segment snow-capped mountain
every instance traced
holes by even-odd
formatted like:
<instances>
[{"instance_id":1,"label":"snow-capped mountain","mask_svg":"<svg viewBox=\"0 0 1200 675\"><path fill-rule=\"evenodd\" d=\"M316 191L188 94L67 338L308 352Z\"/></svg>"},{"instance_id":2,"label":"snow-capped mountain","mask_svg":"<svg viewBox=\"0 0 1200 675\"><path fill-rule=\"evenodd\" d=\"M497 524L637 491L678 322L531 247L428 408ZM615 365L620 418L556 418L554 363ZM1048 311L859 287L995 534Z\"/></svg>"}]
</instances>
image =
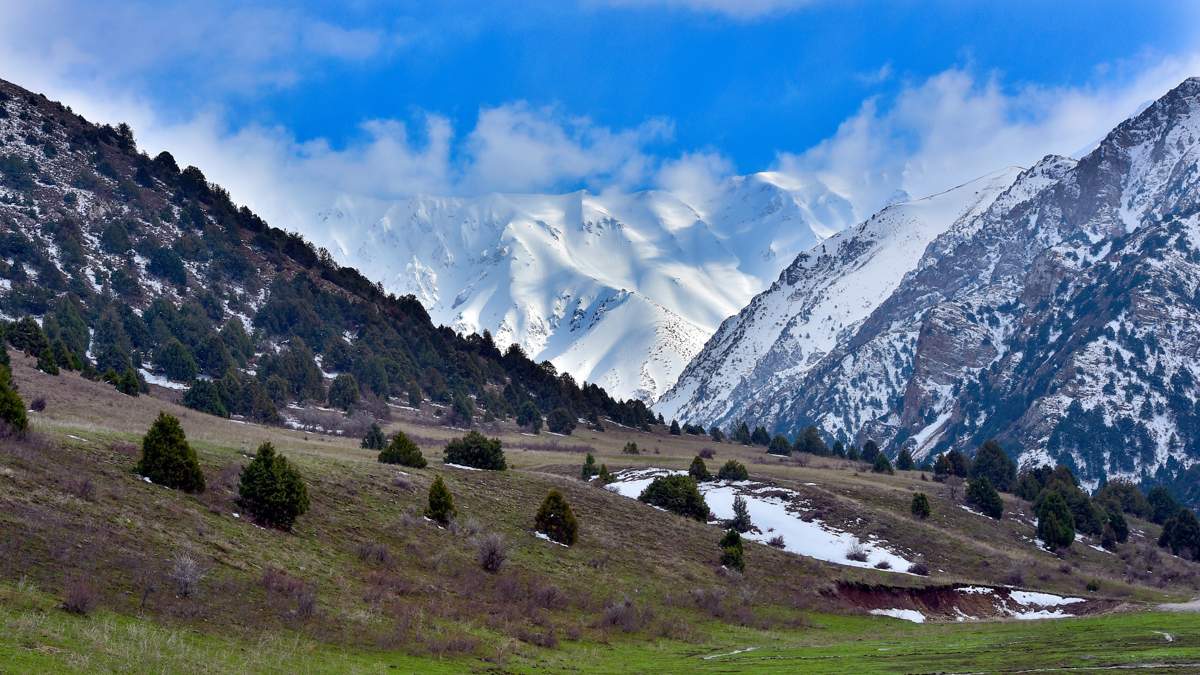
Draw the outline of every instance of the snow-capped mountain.
<instances>
[{"instance_id":1,"label":"snow-capped mountain","mask_svg":"<svg viewBox=\"0 0 1200 675\"><path fill-rule=\"evenodd\" d=\"M343 262L380 281L389 292L416 295L436 322L466 333L490 331L498 344L519 343L532 358L551 361L559 371L600 385L616 396L652 401L666 390L723 319L737 311L797 253L853 221L849 203L819 186L789 185L782 176L766 173L730 179L700 203L689 203L668 192L650 191L628 194L575 192L561 195L491 195L475 198L415 197L387 204L343 196L322 215L310 234Z\"/></svg>"},{"instance_id":2,"label":"snow-capped mountain","mask_svg":"<svg viewBox=\"0 0 1200 675\"><path fill-rule=\"evenodd\" d=\"M657 406L665 415L700 423L725 423L744 418L786 433L816 423L830 435L860 441L872 437L895 452L908 445L919 458L954 446L970 451L992 436L1025 461L1066 462L1090 483L1118 475L1166 481L1200 457L1200 240L1200 79L1190 79L1117 128L1080 161L1050 156L1020 174L1002 172L927 200L896 205L801 254L773 286L723 325Z\"/></svg>"}]
</instances>

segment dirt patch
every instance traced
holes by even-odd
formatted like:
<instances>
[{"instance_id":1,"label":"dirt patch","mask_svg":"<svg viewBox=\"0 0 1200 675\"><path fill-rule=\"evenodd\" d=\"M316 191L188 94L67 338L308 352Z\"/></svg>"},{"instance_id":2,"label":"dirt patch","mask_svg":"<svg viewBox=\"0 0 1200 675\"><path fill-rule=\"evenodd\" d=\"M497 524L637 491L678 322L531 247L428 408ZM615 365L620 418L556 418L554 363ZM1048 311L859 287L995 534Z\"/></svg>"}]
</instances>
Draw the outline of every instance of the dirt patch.
<instances>
[{"instance_id":1,"label":"dirt patch","mask_svg":"<svg viewBox=\"0 0 1200 675\"><path fill-rule=\"evenodd\" d=\"M927 621L949 621L1054 618L1092 614L1112 609L1119 603L1110 600L1068 597L1000 586L971 586L960 584L933 585L921 587L903 587L855 582L842 582L836 585L836 597L848 605L868 611L912 610L920 613Z\"/></svg>"}]
</instances>

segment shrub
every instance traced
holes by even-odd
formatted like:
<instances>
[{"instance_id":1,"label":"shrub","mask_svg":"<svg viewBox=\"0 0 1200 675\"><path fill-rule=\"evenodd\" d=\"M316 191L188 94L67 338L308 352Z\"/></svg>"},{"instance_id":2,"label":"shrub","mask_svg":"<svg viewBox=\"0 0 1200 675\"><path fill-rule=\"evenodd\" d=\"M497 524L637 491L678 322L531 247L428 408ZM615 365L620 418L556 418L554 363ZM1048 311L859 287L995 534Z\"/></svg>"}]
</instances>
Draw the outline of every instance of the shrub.
<instances>
[{"instance_id":1,"label":"shrub","mask_svg":"<svg viewBox=\"0 0 1200 675\"><path fill-rule=\"evenodd\" d=\"M688 475L657 476L638 497L639 501L659 507L677 514L703 522L707 521L709 509L694 480Z\"/></svg>"},{"instance_id":2,"label":"shrub","mask_svg":"<svg viewBox=\"0 0 1200 675\"><path fill-rule=\"evenodd\" d=\"M1200 560L1200 522L1192 511L1186 508L1182 508L1167 520L1163 527L1158 543L1160 547L1169 548L1173 554L1192 560Z\"/></svg>"},{"instance_id":3,"label":"shrub","mask_svg":"<svg viewBox=\"0 0 1200 675\"><path fill-rule=\"evenodd\" d=\"M877 569L886 570L890 570L892 566L890 562L886 560L882 560L873 565Z\"/></svg>"},{"instance_id":4,"label":"shrub","mask_svg":"<svg viewBox=\"0 0 1200 675\"><path fill-rule=\"evenodd\" d=\"M1100 587L1100 583L1097 579L1092 579L1087 582L1086 587L1087 591L1091 592L1095 592L1099 591Z\"/></svg>"},{"instance_id":5,"label":"shrub","mask_svg":"<svg viewBox=\"0 0 1200 675\"><path fill-rule=\"evenodd\" d=\"M698 455L701 459L710 460L715 457L715 452L710 448L704 448L699 451Z\"/></svg>"},{"instance_id":6,"label":"shrub","mask_svg":"<svg viewBox=\"0 0 1200 675\"><path fill-rule=\"evenodd\" d=\"M285 457L277 454L273 446L267 441L259 446L255 458L241 471L238 503L261 523L286 530L291 530L297 517L309 510L307 489L301 476Z\"/></svg>"},{"instance_id":7,"label":"shrub","mask_svg":"<svg viewBox=\"0 0 1200 675\"><path fill-rule=\"evenodd\" d=\"M18 434L24 434L28 428L28 421L25 404L16 391L16 386L12 383L10 371L6 366L0 365L0 421Z\"/></svg>"},{"instance_id":8,"label":"shrub","mask_svg":"<svg viewBox=\"0 0 1200 675\"><path fill-rule=\"evenodd\" d=\"M168 579L174 587L178 596L185 598L193 597L197 591L201 580L206 576L206 572L192 555L186 552L177 554L168 573Z\"/></svg>"},{"instance_id":9,"label":"shrub","mask_svg":"<svg viewBox=\"0 0 1200 675\"><path fill-rule=\"evenodd\" d=\"M979 509L983 514L995 519L1001 519L1003 515L1003 502L998 493L986 476L981 476L968 482L966 493L966 499L969 504Z\"/></svg>"},{"instance_id":10,"label":"shrub","mask_svg":"<svg viewBox=\"0 0 1200 675\"><path fill-rule=\"evenodd\" d=\"M618 628L627 633L637 631L651 619L649 611L639 609L630 599L626 598L621 601L608 604L603 613L601 621L602 625Z\"/></svg>"},{"instance_id":11,"label":"shrub","mask_svg":"<svg viewBox=\"0 0 1200 675\"><path fill-rule=\"evenodd\" d=\"M781 550L785 548L785 541L783 535L776 535L768 540L768 545Z\"/></svg>"},{"instance_id":12,"label":"shrub","mask_svg":"<svg viewBox=\"0 0 1200 675\"><path fill-rule=\"evenodd\" d=\"M606 464L601 464L600 471L596 480L602 485L606 485L616 481L615 477L609 471Z\"/></svg>"},{"instance_id":13,"label":"shrub","mask_svg":"<svg viewBox=\"0 0 1200 675\"><path fill-rule=\"evenodd\" d=\"M913 494L910 509L913 516L923 520L929 517L931 513L931 508L929 500L925 493L920 492Z\"/></svg>"},{"instance_id":14,"label":"shrub","mask_svg":"<svg viewBox=\"0 0 1200 675\"><path fill-rule=\"evenodd\" d=\"M228 418L230 414L221 397L219 389L214 382L206 380L195 380L184 396L183 405L207 414Z\"/></svg>"},{"instance_id":15,"label":"shrub","mask_svg":"<svg viewBox=\"0 0 1200 675\"><path fill-rule=\"evenodd\" d=\"M449 414L444 417L445 424L449 426L456 426L464 428L468 428L472 425L475 409L473 402L467 396L460 394L454 394Z\"/></svg>"},{"instance_id":16,"label":"shrub","mask_svg":"<svg viewBox=\"0 0 1200 675\"><path fill-rule=\"evenodd\" d=\"M907 570L909 573L921 576L927 576L931 573L928 567L925 563L919 562L911 563Z\"/></svg>"},{"instance_id":17,"label":"shrub","mask_svg":"<svg viewBox=\"0 0 1200 675\"><path fill-rule=\"evenodd\" d=\"M360 448L381 451L388 445L387 440L382 430L377 423L373 422L360 443Z\"/></svg>"},{"instance_id":18,"label":"shrub","mask_svg":"<svg viewBox=\"0 0 1200 675\"><path fill-rule=\"evenodd\" d=\"M767 453L786 456L791 454L792 450L792 446L786 437L780 434L772 438L768 446Z\"/></svg>"},{"instance_id":19,"label":"shrub","mask_svg":"<svg viewBox=\"0 0 1200 675\"><path fill-rule=\"evenodd\" d=\"M745 567L744 560L744 552L742 539L739 533L733 529L729 529L722 538L719 543L721 554L720 561L722 566L739 572L743 572Z\"/></svg>"},{"instance_id":20,"label":"shrub","mask_svg":"<svg viewBox=\"0 0 1200 675\"><path fill-rule=\"evenodd\" d=\"M731 459L724 464L718 472L717 478L721 480L734 481L748 480L748 472L745 466L736 460Z\"/></svg>"},{"instance_id":21,"label":"shrub","mask_svg":"<svg viewBox=\"0 0 1200 675\"><path fill-rule=\"evenodd\" d=\"M993 440L988 440L978 449L973 463L970 468L970 476L976 479L986 477L997 490L1007 492L1015 486L1016 480L1016 463L1008 456L997 442Z\"/></svg>"},{"instance_id":22,"label":"shrub","mask_svg":"<svg viewBox=\"0 0 1200 675\"><path fill-rule=\"evenodd\" d=\"M1156 486L1150 490L1147 499L1150 509L1150 520L1156 524L1165 524L1181 507L1166 487Z\"/></svg>"},{"instance_id":23,"label":"shrub","mask_svg":"<svg viewBox=\"0 0 1200 675\"><path fill-rule=\"evenodd\" d=\"M144 437L142 443L142 457L136 468L137 473L148 478L157 484L191 493L203 492L205 488L205 480L194 451L187 442L182 428L177 419L161 411L158 417Z\"/></svg>"},{"instance_id":24,"label":"shrub","mask_svg":"<svg viewBox=\"0 0 1200 675\"><path fill-rule=\"evenodd\" d=\"M845 555L848 560L859 562L866 562L868 559L868 552L865 546L860 542L855 540L847 550Z\"/></svg>"},{"instance_id":25,"label":"shrub","mask_svg":"<svg viewBox=\"0 0 1200 675\"><path fill-rule=\"evenodd\" d=\"M737 532L742 533L748 532L753 526L746 501L741 495L736 495L732 504L734 516L727 524L728 528Z\"/></svg>"},{"instance_id":26,"label":"shrub","mask_svg":"<svg viewBox=\"0 0 1200 675\"><path fill-rule=\"evenodd\" d=\"M424 516L441 525L445 526L455 517L456 513L452 496L441 476L437 476L430 488L428 498L428 505Z\"/></svg>"},{"instance_id":27,"label":"shrub","mask_svg":"<svg viewBox=\"0 0 1200 675\"><path fill-rule=\"evenodd\" d=\"M599 471L596 465L594 456L589 452L581 469L580 475L581 479L587 481L598 474Z\"/></svg>"},{"instance_id":28,"label":"shrub","mask_svg":"<svg viewBox=\"0 0 1200 675\"><path fill-rule=\"evenodd\" d=\"M379 452L378 461L382 463L395 464L416 468L423 468L427 467L427 461L423 456L418 446L401 431L397 431L386 448Z\"/></svg>"},{"instance_id":29,"label":"shrub","mask_svg":"<svg viewBox=\"0 0 1200 675\"><path fill-rule=\"evenodd\" d=\"M894 474L894 470L890 462L884 453L877 452L872 463L872 471L876 473L881 473Z\"/></svg>"},{"instance_id":30,"label":"shrub","mask_svg":"<svg viewBox=\"0 0 1200 675\"><path fill-rule=\"evenodd\" d=\"M1074 520L1070 509L1062 495L1056 490L1047 495L1038 505L1036 509L1038 520L1037 532L1039 537L1046 546L1052 550L1069 547L1075 538Z\"/></svg>"},{"instance_id":31,"label":"shrub","mask_svg":"<svg viewBox=\"0 0 1200 675\"><path fill-rule=\"evenodd\" d=\"M909 471L915 469L915 463L911 451L907 448L902 449L897 457L895 468L902 471Z\"/></svg>"},{"instance_id":32,"label":"shrub","mask_svg":"<svg viewBox=\"0 0 1200 675\"><path fill-rule=\"evenodd\" d=\"M507 558L507 546L505 540L500 535L492 533L480 536L476 540L476 555L478 563L483 570L490 573L495 573L500 570Z\"/></svg>"},{"instance_id":33,"label":"shrub","mask_svg":"<svg viewBox=\"0 0 1200 675\"><path fill-rule=\"evenodd\" d=\"M360 561L368 563L375 563L383 565L390 563L392 558L389 549L383 544L365 542L359 544L356 549L356 555Z\"/></svg>"},{"instance_id":34,"label":"shrub","mask_svg":"<svg viewBox=\"0 0 1200 675\"><path fill-rule=\"evenodd\" d=\"M570 435L576 426L576 417L569 411L565 408L560 407L555 409L548 415L546 420L547 428L550 432L566 435Z\"/></svg>"},{"instance_id":35,"label":"shrub","mask_svg":"<svg viewBox=\"0 0 1200 675\"><path fill-rule=\"evenodd\" d=\"M543 423L541 413L531 401L525 401L518 411L516 417L516 422L519 427L527 429L534 434L539 434Z\"/></svg>"},{"instance_id":36,"label":"shrub","mask_svg":"<svg viewBox=\"0 0 1200 675\"><path fill-rule=\"evenodd\" d=\"M494 438L487 438L476 431L472 431L462 438L454 439L446 446L444 454L444 462L451 464L455 464L482 469L504 471L507 467L500 439Z\"/></svg>"},{"instance_id":37,"label":"shrub","mask_svg":"<svg viewBox=\"0 0 1200 675\"><path fill-rule=\"evenodd\" d=\"M540 507L535 517L535 527L537 531L546 535L553 541L570 546L577 542L578 524L572 510L562 494L555 490L550 490Z\"/></svg>"},{"instance_id":38,"label":"shrub","mask_svg":"<svg viewBox=\"0 0 1200 675\"><path fill-rule=\"evenodd\" d=\"M630 441L624 445L622 452L625 454L633 455L637 455L640 453L639 448L636 442Z\"/></svg>"},{"instance_id":39,"label":"shrub","mask_svg":"<svg viewBox=\"0 0 1200 675\"><path fill-rule=\"evenodd\" d=\"M332 408L348 411L358 403L360 395L359 386L353 375L343 373L336 376L329 387L328 396L328 405Z\"/></svg>"},{"instance_id":40,"label":"shrub","mask_svg":"<svg viewBox=\"0 0 1200 675\"><path fill-rule=\"evenodd\" d=\"M712 476L707 468L706 464L700 456L696 456L692 461L688 473L697 483L712 480Z\"/></svg>"},{"instance_id":41,"label":"shrub","mask_svg":"<svg viewBox=\"0 0 1200 675\"><path fill-rule=\"evenodd\" d=\"M70 613L85 616L95 608L98 598L95 590L89 583L83 580L75 580L67 586L61 608Z\"/></svg>"}]
</instances>

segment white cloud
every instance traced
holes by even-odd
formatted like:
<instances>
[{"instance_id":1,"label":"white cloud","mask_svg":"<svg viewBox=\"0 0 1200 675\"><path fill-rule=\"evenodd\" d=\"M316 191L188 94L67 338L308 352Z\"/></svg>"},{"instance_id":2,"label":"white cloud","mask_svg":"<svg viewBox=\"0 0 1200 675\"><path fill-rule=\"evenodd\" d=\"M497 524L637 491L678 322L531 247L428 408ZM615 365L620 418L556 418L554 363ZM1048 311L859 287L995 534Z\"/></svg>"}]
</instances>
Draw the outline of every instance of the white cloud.
<instances>
[{"instance_id":1,"label":"white cloud","mask_svg":"<svg viewBox=\"0 0 1200 675\"><path fill-rule=\"evenodd\" d=\"M780 153L776 169L798 180L818 180L851 201L859 217L869 215L900 189L914 196L928 195L1009 165L1028 166L1047 154L1071 154L1090 146L1146 102L1157 98L1184 79L1200 71L1200 58L1168 59L1141 68L1125 67L1126 74L1081 87L1004 86L999 75L980 77L966 69L950 69L928 79L905 86L894 97L867 99L856 114L843 122L833 136L800 153Z\"/></svg>"},{"instance_id":2,"label":"white cloud","mask_svg":"<svg viewBox=\"0 0 1200 675\"><path fill-rule=\"evenodd\" d=\"M720 190L722 181L734 174L734 167L728 159L716 152L708 152L686 153L677 159L665 161L657 173L655 180L657 187L675 194L688 203L697 206L701 205L711 196Z\"/></svg>"},{"instance_id":3,"label":"white cloud","mask_svg":"<svg viewBox=\"0 0 1200 675\"><path fill-rule=\"evenodd\" d=\"M752 20L793 11L815 3L816 0L593 0L592 4L598 4L621 8L638 8L657 7L682 10L706 14L724 15L739 20Z\"/></svg>"}]
</instances>

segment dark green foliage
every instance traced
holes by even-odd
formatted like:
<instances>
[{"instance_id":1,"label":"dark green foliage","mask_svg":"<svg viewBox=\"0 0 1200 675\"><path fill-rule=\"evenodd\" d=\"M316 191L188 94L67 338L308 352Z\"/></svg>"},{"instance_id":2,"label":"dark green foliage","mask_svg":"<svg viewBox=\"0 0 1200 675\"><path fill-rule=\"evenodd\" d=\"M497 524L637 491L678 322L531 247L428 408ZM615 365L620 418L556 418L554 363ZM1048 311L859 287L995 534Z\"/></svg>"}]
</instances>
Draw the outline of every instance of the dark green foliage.
<instances>
[{"instance_id":1,"label":"dark green foliage","mask_svg":"<svg viewBox=\"0 0 1200 675\"><path fill-rule=\"evenodd\" d=\"M736 530L730 529L725 534L719 542L719 547L721 551L720 563L726 568L740 572L744 572L744 552L742 539L740 535Z\"/></svg>"},{"instance_id":2,"label":"dark green foliage","mask_svg":"<svg viewBox=\"0 0 1200 675\"><path fill-rule=\"evenodd\" d=\"M931 506L928 497L924 492L919 492L914 494L911 501L910 510L913 516L919 519L923 520L927 518L931 515Z\"/></svg>"},{"instance_id":3,"label":"dark green foliage","mask_svg":"<svg viewBox=\"0 0 1200 675\"><path fill-rule=\"evenodd\" d=\"M612 483L617 479L610 472L605 464L601 464L600 470L598 475L597 480L601 485L606 485Z\"/></svg>"},{"instance_id":4,"label":"dark green foliage","mask_svg":"<svg viewBox=\"0 0 1200 675\"><path fill-rule=\"evenodd\" d=\"M155 354L154 362L157 367L163 371L167 378L176 381L182 381L187 382L195 379L198 372L198 367L190 350L177 339L172 338L163 345Z\"/></svg>"},{"instance_id":5,"label":"dark green foliage","mask_svg":"<svg viewBox=\"0 0 1200 675\"><path fill-rule=\"evenodd\" d=\"M141 382L137 374L132 367L127 367L123 373L119 374L111 370L105 373L104 380L113 385L116 390L126 395L136 397L142 392Z\"/></svg>"},{"instance_id":6,"label":"dark green foliage","mask_svg":"<svg viewBox=\"0 0 1200 675\"><path fill-rule=\"evenodd\" d=\"M657 476L638 497L639 501L659 507L677 514L703 522L707 521L709 509L693 478L687 475Z\"/></svg>"},{"instance_id":7,"label":"dark green foliage","mask_svg":"<svg viewBox=\"0 0 1200 675\"><path fill-rule=\"evenodd\" d=\"M677 436L681 435L681 430L680 426L676 420L672 420L669 430L669 434Z\"/></svg>"},{"instance_id":8,"label":"dark green foliage","mask_svg":"<svg viewBox=\"0 0 1200 675\"><path fill-rule=\"evenodd\" d=\"M967 503L973 506L985 515L995 519L1001 519L1003 515L1003 501L989 479L985 476L969 480L966 491L966 497Z\"/></svg>"},{"instance_id":9,"label":"dark green foliage","mask_svg":"<svg viewBox=\"0 0 1200 675\"><path fill-rule=\"evenodd\" d=\"M475 412L475 408L473 402L468 398L460 393L453 396L452 403L449 412L444 416L444 420L447 425L462 428L468 428L472 425Z\"/></svg>"},{"instance_id":10,"label":"dark green foliage","mask_svg":"<svg viewBox=\"0 0 1200 675\"><path fill-rule=\"evenodd\" d=\"M285 530L291 530L297 518L307 512L310 504L306 486L299 473L286 458L277 454L271 443L263 443L257 450L255 457L240 473L238 503L261 524Z\"/></svg>"},{"instance_id":11,"label":"dark green foliage","mask_svg":"<svg viewBox=\"0 0 1200 675\"><path fill-rule=\"evenodd\" d=\"M386 448L382 449L377 457L380 463L397 464L414 468L423 468L427 467L427 461L423 456L418 446L401 431L397 431Z\"/></svg>"},{"instance_id":12,"label":"dark green foliage","mask_svg":"<svg viewBox=\"0 0 1200 675\"><path fill-rule=\"evenodd\" d=\"M1159 547L1169 548L1173 554L1192 560L1200 560L1200 525L1194 512L1189 509L1181 508L1165 521L1158 543Z\"/></svg>"},{"instance_id":13,"label":"dark green foliage","mask_svg":"<svg viewBox=\"0 0 1200 675\"><path fill-rule=\"evenodd\" d=\"M382 430L377 423L373 422L364 437L360 443L360 448L374 450L383 450L387 444L387 440Z\"/></svg>"},{"instance_id":14,"label":"dark green foliage","mask_svg":"<svg viewBox=\"0 0 1200 675\"><path fill-rule=\"evenodd\" d=\"M53 352L51 349L46 349L38 356L36 365L37 369L47 374L57 376L60 372L58 365Z\"/></svg>"},{"instance_id":15,"label":"dark green foliage","mask_svg":"<svg viewBox=\"0 0 1200 675\"><path fill-rule=\"evenodd\" d=\"M1051 492L1034 508L1038 518L1037 536L1046 546L1052 550L1069 547L1074 540L1075 534L1074 520L1070 509L1062 495L1057 492Z\"/></svg>"},{"instance_id":16,"label":"dark green foliage","mask_svg":"<svg viewBox=\"0 0 1200 675\"><path fill-rule=\"evenodd\" d=\"M737 481L748 480L748 472L745 466L736 460L730 459L719 469L717 476L718 480Z\"/></svg>"},{"instance_id":17,"label":"dark green foliage","mask_svg":"<svg viewBox=\"0 0 1200 675\"><path fill-rule=\"evenodd\" d=\"M956 449L946 452L945 456L949 464L951 474L963 478L967 478L970 476L971 462L966 454Z\"/></svg>"},{"instance_id":18,"label":"dark green foliage","mask_svg":"<svg viewBox=\"0 0 1200 675\"><path fill-rule=\"evenodd\" d=\"M599 471L595 462L594 456L589 452L581 469L580 478L586 481L597 475Z\"/></svg>"},{"instance_id":19,"label":"dark green foliage","mask_svg":"<svg viewBox=\"0 0 1200 675\"><path fill-rule=\"evenodd\" d=\"M873 440L867 440L863 445L860 457L864 462L873 463L876 457L880 452L878 444Z\"/></svg>"},{"instance_id":20,"label":"dark green foliage","mask_svg":"<svg viewBox=\"0 0 1200 675\"><path fill-rule=\"evenodd\" d=\"M776 435L769 443L767 453L786 456L791 454L792 450L791 444L785 436L781 435Z\"/></svg>"},{"instance_id":21,"label":"dark green foliage","mask_svg":"<svg viewBox=\"0 0 1200 675\"><path fill-rule=\"evenodd\" d=\"M872 472L877 473L881 473L894 474L893 466L884 453L883 452L876 453L874 461L872 463Z\"/></svg>"},{"instance_id":22,"label":"dark green foliage","mask_svg":"<svg viewBox=\"0 0 1200 675\"><path fill-rule=\"evenodd\" d=\"M688 472L691 477L698 483L712 480L712 476L709 471L704 461L700 456L696 456L692 461Z\"/></svg>"},{"instance_id":23,"label":"dark green foliage","mask_svg":"<svg viewBox=\"0 0 1200 675\"><path fill-rule=\"evenodd\" d=\"M187 443L184 432L177 419L161 411L158 417L144 437L142 443L142 457L136 467L137 473L152 480L156 484L191 493L203 492L205 488L205 480L194 451Z\"/></svg>"},{"instance_id":24,"label":"dark green foliage","mask_svg":"<svg viewBox=\"0 0 1200 675\"><path fill-rule=\"evenodd\" d=\"M578 534L578 524L575 516L571 508L561 493L552 489L548 493L539 508L535 517L535 529L549 537L553 541L569 546L577 542Z\"/></svg>"},{"instance_id":25,"label":"dark green foliage","mask_svg":"<svg viewBox=\"0 0 1200 675\"><path fill-rule=\"evenodd\" d=\"M188 407L209 414L221 417L229 417L230 413L221 398L219 389L216 383L206 380L195 380L185 394L182 403Z\"/></svg>"},{"instance_id":26,"label":"dark green foliage","mask_svg":"<svg viewBox=\"0 0 1200 675\"><path fill-rule=\"evenodd\" d=\"M719 443L723 442L725 439L725 434L720 428L715 425L710 427L709 432L710 437L714 442Z\"/></svg>"},{"instance_id":27,"label":"dark green foliage","mask_svg":"<svg viewBox=\"0 0 1200 675\"><path fill-rule=\"evenodd\" d=\"M516 424L534 434L539 434L543 422L541 414L536 407L531 401L525 401L519 409L516 418Z\"/></svg>"},{"instance_id":28,"label":"dark green foliage","mask_svg":"<svg viewBox=\"0 0 1200 675\"><path fill-rule=\"evenodd\" d=\"M443 526L447 525L456 515L456 511L452 495L439 474L431 485L428 495L428 505L425 511L425 516L431 520Z\"/></svg>"},{"instance_id":29,"label":"dark green foliage","mask_svg":"<svg viewBox=\"0 0 1200 675\"><path fill-rule=\"evenodd\" d=\"M731 434L734 442L744 445L750 445L752 441L752 435L745 421L740 421Z\"/></svg>"},{"instance_id":30,"label":"dark green foliage","mask_svg":"<svg viewBox=\"0 0 1200 675\"><path fill-rule=\"evenodd\" d=\"M4 344L2 339L0 339L0 366L11 367L11 360L6 347ZM3 336L3 329L0 325L0 336Z\"/></svg>"},{"instance_id":31,"label":"dark green foliage","mask_svg":"<svg viewBox=\"0 0 1200 675\"><path fill-rule=\"evenodd\" d=\"M1132 481L1125 479L1115 479L1109 481L1099 489L1093 498L1097 503L1104 504L1106 508L1137 516L1141 518L1148 518L1151 514L1150 504L1145 494Z\"/></svg>"},{"instance_id":32,"label":"dark green foliage","mask_svg":"<svg viewBox=\"0 0 1200 675\"><path fill-rule=\"evenodd\" d=\"M555 409L548 415L546 420L547 428L550 432L567 435L572 433L576 425L576 417L565 408L560 407Z\"/></svg>"},{"instance_id":33,"label":"dark green foliage","mask_svg":"<svg viewBox=\"0 0 1200 675\"><path fill-rule=\"evenodd\" d=\"M639 448L636 442L632 441L628 441L624 446L622 450L623 454L638 455L640 452Z\"/></svg>"},{"instance_id":34,"label":"dark green foliage","mask_svg":"<svg viewBox=\"0 0 1200 675\"><path fill-rule=\"evenodd\" d=\"M1117 509L1106 511L1106 518L1102 533L1101 544L1105 549L1114 550L1119 543L1124 543L1128 540L1129 532L1128 524L1121 511Z\"/></svg>"},{"instance_id":35,"label":"dark green foliage","mask_svg":"<svg viewBox=\"0 0 1200 675\"><path fill-rule=\"evenodd\" d=\"M264 382L273 375L277 375L287 382L291 396L297 401L321 401L325 399L325 390L323 377L315 361L315 357L304 341L298 337L292 339L287 348L277 354L268 354L260 359L257 374L258 378Z\"/></svg>"},{"instance_id":36,"label":"dark green foliage","mask_svg":"<svg viewBox=\"0 0 1200 675\"><path fill-rule=\"evenodd\" d=\"M852 445L846 452L846 458L851 461L859 461L862 459L860 451L857 447Z\"/></svg>"},{"instance_id":37,"label":"dark green foliage","mask_svg":"<svg viewBox=\"0 0 1200 675\"><path fill-rule=\"evenodd\" d=\"M741 533L747 532L753 527L746 500L740 495L735 495L733 503L733 516L727 523L728 528Z\"/></svg>"},{"instance_id":38,"label":"dark green foliage","mask_svg":"<svg viewBox=\"0 0 1200 675\"><path fill-rule=\"evenodd\" d=\"M751 444L763 446L767 446L771 442L771 437L764 427L758 425L754 430L750 437Z\"/></svg>"},{"instance_id":39,"label":"dark green foliage","mask_svg":"<svg viewBox=\"0 0 1200 675\"><path fill-rule=\"evenodd\" d=\"M836 440L831 450L833 456L843 458L847 458L847 452L844 443L840 440Z\"/></svg>"},{"instance_id":40,"label":"dark green foliage","mask_svg":"<svg viewBox=\"0 0 1200 675\"><path fill-rule=\"evenodd\" d=\"M452 440L445 448L444 461L448 463L490 470L505 470L507 466L501 442L498 438L488 438L475 431L471 431L464 437Z\"/></svg>"},{"instance_id":41,"label":"dark green foliage","mask_svg":"<svg viewBox=\"0 0 1200 675\"><path fill-rule=\"evenodd\" d=\"M799 452L803 452L820 456L826 456L830 454L830 451L820 434L818 428L810 425L804 429L801 435L797 438L794 449Z\"/></svg>"},{"instance_id":42,"label":"dark green foliage","mask_svg":"<svg viewBox=\"0 0 1200 675\"><path fill-rule=\"evenodd\" d=\"M1150 520L1157 524L1164 524L1182 508L1171 494L1168 489L1162 486L1156 486L1150 490L1147 499L1150 509Z\"/></svg>"},{"instance_id":43,"label":"dark green foliage","mask_svg":"<svg viewBox=\"0 0 1200 675\"><path fill-rule=\"evenodd\" d=\"M14 348L31 356L38 357L50 349L49 341L36 320L29 317L24 317L10 326L6 333L7 340Z\"/></svg>"},{"instance_id":44,"label":"dark green foliage","mask_svg":"<svg viewBox=\"0 0 1200 675\"><path fill-rule=\"evenodd\" d=\"M330 407L348 411L359 402L359 385L353 376L345 373L336 376L329 387L328 402Z\"/></svg>"},{"instance_id":45,"label":"dark green foliage","mask_svg":"<svg viewBox=\"0 0 1200 675\"><path fill-rule=\"evenodd\" d=\"M988 440L978 450L970 469L970 477L975 478L986 477L997 490L1007 492L1013 489L1016 482L1016 464L995 440Z\"/></svg>"},{"instance_id":46,"label":"dark green foliage","mask_svg":"<svg viewBox=\"0 0 1200 675\"><path fill-rule=\"evenodd\" d=\"M120 374L132 367L131 355L132 344L119 313L112 307L107 307L100 316L93 337L92 352L95 358L96 369L101 372L112 370Z\"/></svg>"},{"instance_id":47,"label":"dark green foliage","mask_svg":"<svg viewBox=\"0 0 1200 675\"><path fill-rule=\"evenodd\" d=\"M911 451L907 448L903 448L897 457L896 464L896 469L904 471L909 471L915 469L915 463L913 459Z\"/></svg>"},{"instance_id":48,"label":"dark green foliage","mask_svg":"<svg viewBox=\"0 0 1200 675\"><path fill-rule=\"evenodd\" d=\"M170 282L178 287L182 287L186 285L187 276L186 269L180 256L172 248L153 246L146 251L148 262L145 270L155 276Z\"/></svg>"},{"instance_id":49,"label":"dark green foliage","mask_svg":"<svg viewBox=\"0 0 1200 675\"><path fill-rule=\"evenodd\" d=\"M28 422L25 404L17 392L16 387L11 378L11 374L8 366L0 363L0 423L18 434L24 434L28 428Z\"/></svg>"}]
</instances>

